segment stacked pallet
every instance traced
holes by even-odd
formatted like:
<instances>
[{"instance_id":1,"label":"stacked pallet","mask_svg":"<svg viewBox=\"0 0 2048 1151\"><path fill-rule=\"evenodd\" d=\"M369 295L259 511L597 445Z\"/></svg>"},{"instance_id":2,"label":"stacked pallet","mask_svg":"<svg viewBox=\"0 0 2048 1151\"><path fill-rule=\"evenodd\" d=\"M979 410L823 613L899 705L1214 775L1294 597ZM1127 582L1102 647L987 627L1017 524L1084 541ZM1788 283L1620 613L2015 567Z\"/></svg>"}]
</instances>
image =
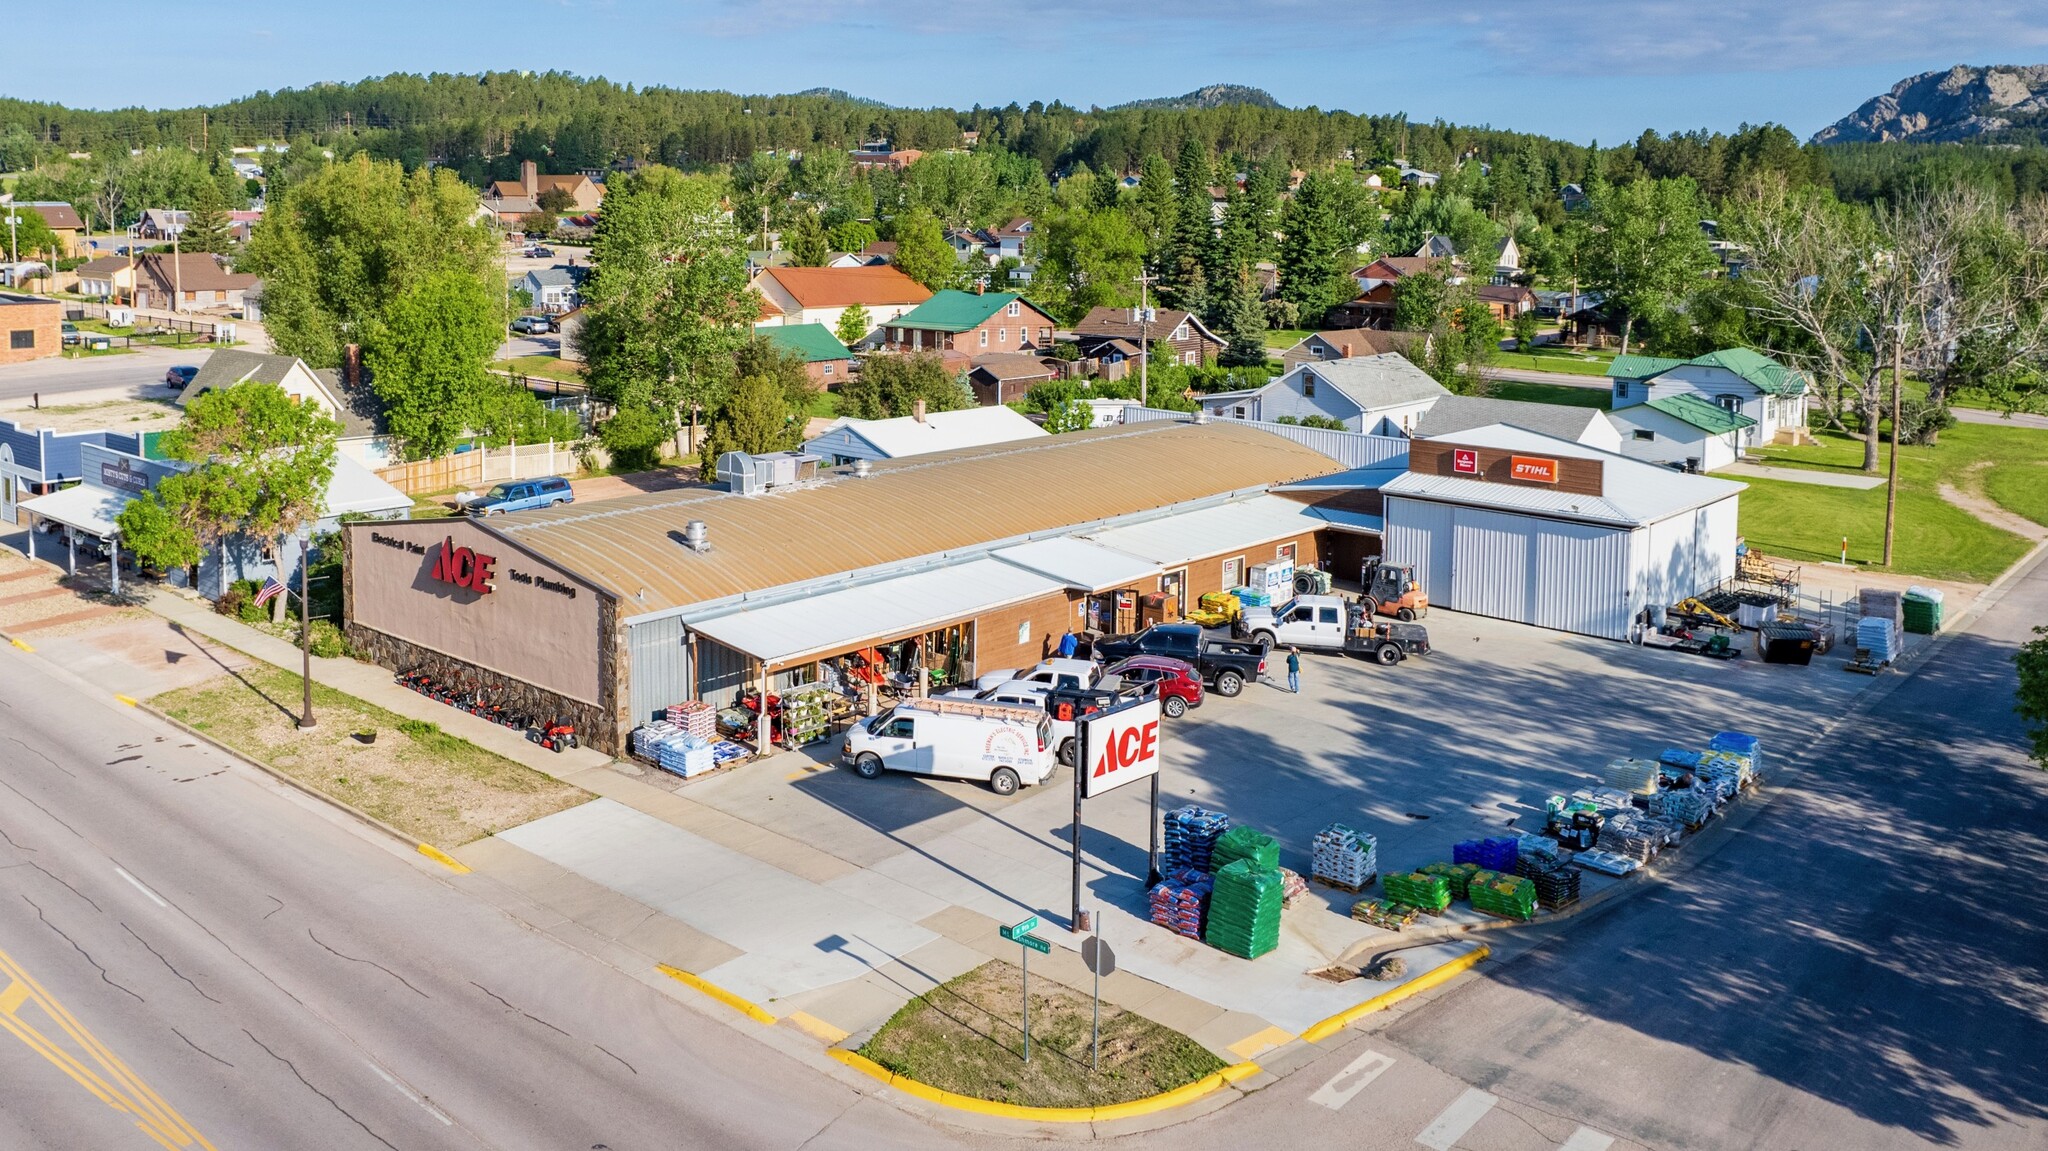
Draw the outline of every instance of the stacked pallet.
<instances>
[{"instance_id":1,"label":"stacked pallet","mask_svg":"<svg viewBox=\"0 0 2048 1151\"><path fill-rule=\"evenodd\" d=\"M1609 761L1603 770L1603 778L1609 787L1631 795L1646 795L1656 791L1659 775L1659 763L1655 761L1624 757Z\"/></svg>"},{"instance_id":2,"label":"stacked pallet","mask_svg":"<svg viewBox=\"0 0 2048 1151\"><path fill-rule=\"evenodd\" d=\"M687 778L709 772L717 766L711 742L687 733L680 733L661 741L656 747L656 763L664 770Z\"/></svg>"},{"instance_id":3,"label":"stacked pallet","mask_svg":"<svg viewBox=\"0 0 2048 1151\"><path fill-rule=\"evenodd\" d=\"M1362 835L1344 825L1333 823L1316 834L1312 847L1312 877L1320 882L1358 892L1371 884L1377 875L1376 840L1372 835Z\"/></svg>"},{"instance_id":4,"label":"stacked pallet","mask_svg":"<svg viewBox=\"0 0 2048 1151\"><path fill-rule=\"evenodd\" d=\"M1252 959L1277 949L1283 899L1282 881L1277 868L1259 869L1248 859L1239 859L1216 871L1203 938L1209 945L1242 958Z\"/></svg>"},{"instance_id":5,"label":"stacked pallet","mask_svg":"<svg viewBox=\"0 0 2048 1151\"><path fill-rule=\"evenodd\" d=\"M1242 860L1249 861L1254 870L1266 871L1278 868L1278 843L1273 839L1246 824L1230 828L1217 838L1211 852L1211 872L1219 873L1232 863Z\"/></svg>"},{"instance_id":6,"label":"stacked pallet","mask_svg":"<svg viewBox=\"0 0 2048 1151\"><path fill-rule=\"evenodd\" d=\"M1716 788L1701 779L1690 787L1666 789L1651 797L1649 810L1653 813L1677 820L1690 827L1697 827L1713 814L1720 800Z\"/></svg>"},{"instance_id":7,"label":"stacked pallet","mask_svg":"<svg viewBox=\"0 0 2048 1151\"><path fill-rule=\"evenodd\" d=\"M1414 907L1388 900L1365 899L1354 902L1350 914L1351 918L1386 930L1397 931L1403 930L1416 919L1419 913Z\"/></svg>"},{"instance_id":8,"label":"stacked pallet","mask_svg":"<svg viewBox=\"0 0 2048 1151\"><path fill-rule=\"evenodd\" d=\"M686 733L678 724L665 720L657 720L637 726L629 735L629 748L633 754L650 760L656 758L658 745L666 739Z\"/></svg>"},{"instance_id":9,"label":"stacked pallet","mask_svg":"<svg viewBox=\"0 0 2048 1151\"><path fill-rule=\"evenodd\" d=\"M1170 873L1151 889L1149 896L1151 921L1187 938L1201 939L1212 890L1210 875L1190 869L1180 869Z\"/></svg>"},{"instance_id":10,"label":"stacked pallet","mask_svg":"<svg viewBox=\"0 0 2048 1151\"><path fill-rule=\"evenodd\" d=\"M1893 663L1904 649L1900 626L1892 620L1866 617L1856 625L1856 647L1866 655L1867 661L1881 665Z\"/></svg>"},{"instance_id":11,"label":"stacked pallet","mask_svg":"<svg viewBox=\"0 0 2048 1151\"><path fill-rule=\"evenodd\" d=\"M1382 878L1382 886L1387 898L1395 902L1429 913L1440 913L1447 909L1451 901L1450 882L1442 876L1418 872L1388 874Z\"/></svg>"},{"instance_id":12,"label":"stacked pallet","mask_svg":"<svg viewBox=\"0 0 2048 1151\"><path fill-rule=\"evenodd\" d=\"M1514 875L1482 870L1472 877L1469 888L1472 905L1477 910L1510 919L1523 920L1534 918L1538 892L1531 880Z\"/></svg>"},{"instance_id":13,"label":"stacked pallet","mask_svg":"<svg viewBox=\"0 0 2048 1151\"><path fill-rule=\"evenodd\" d=\"M1730 754L1747 760L1747 775L1745 781L1760 779L1764 772L1765 764L1761 742L1756 736L1741 732L1725 731L1714 735L1709 742L1709 749Z\"/></svg>"},{"instance_id":14,"label":"stacked pallet","mask_svg":"<svg viewBox=\"0 0 2048 1151\"><path fill-rule=\"evenodd\" d=\"M1170 812L1164 818L1163 839L1166 868L1170 870L1190 870L1207 873L1212 872L1212 855L1216 840L1230 828L1230 818L1222 813L1207 810L1195 805L1188 805Z\"/></svg>"},{"instance_id":15,"label":"stacked pallet","mask_svg":"<svg viewBox=\"0 0 2048 1151\"><path fill-rule=\"evenodd\" d=\"M713 740L717 737L716 718L716 709L709 703L700 699L670 705L663 710L663 719L689 734L705 740Z\"/></svg>"},{"instance_id":16,"label":"stacked pallet","mask_svg":"<svg viewBox=\"0 0 2048 1151\"><path fill-rule=\"evenodd\" d=\"M1453 863L1472 863L1484 869L1498 871L1513 871L1517 852L1517 841L1513 836L1463 841L1453 846Z\"/></svg>"},{"instance_id":17,"label":"stacked pallet","mask_svg":"<svg viewBox=\"0 0 2048 1151\"><path fill-rule=\"evenodd\" d=\"M1417 869L1422 874L1438 876L1445 880L1451 899L1464 899L1468 897L1468 887L1473 876L1484 870L1478 864L1469 862L1455 863L1434 862Z\"/></svg>"},{"instance_id":18,"label":"stacked pallet","mask_svg":"<svg viewBox=\"0 0 2048 1151\"><path fill-rule=\"evenodd\" d=\"M1538 867L1518 873L1533 885L1539 907L1555 910L1570 906L1579 902L1582 872L1562 865Z\"/></svg>"}]
</instances>

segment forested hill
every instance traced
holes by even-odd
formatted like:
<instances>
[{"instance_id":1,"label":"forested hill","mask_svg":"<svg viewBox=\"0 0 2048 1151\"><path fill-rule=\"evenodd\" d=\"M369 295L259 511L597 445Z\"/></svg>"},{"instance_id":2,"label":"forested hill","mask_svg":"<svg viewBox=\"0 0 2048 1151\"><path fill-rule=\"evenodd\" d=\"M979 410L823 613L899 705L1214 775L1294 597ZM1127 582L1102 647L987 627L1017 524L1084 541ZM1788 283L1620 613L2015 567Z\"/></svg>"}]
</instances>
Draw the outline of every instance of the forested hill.
<instances>
[{"instance_id":1,"label":"forested hill","mask_svg":"<svg viewBox=\"0 0 2048 1151\"><path fill-rule=\"evenodd\" d=\"M997 108L894 108L826 89L773 97L625 85L560 72L401 75L256 94L210 107L97 111L0 98L0 170L17 170L79 151L98 155L174 144L214 153L236 145L295 141L452 169L473 184L511 175L528 157L555 171L600 168L628 159L699 168L736 162L763 151L847 149L875 140L926 152L960 147L965 130L978 132L980 145L1033 161L1049 176L1079 170L1133 174L1150 155L1176 157L1188 140L1224 163L1320 168L1345 162L1362 167L1399 159L1430 172L1450 172L1470 158L1491 169L1489 203L1503 210L1543 210L1561 185L1596 177L1621 183L1639 175L1689 175L1711 196L1758 170L1780 172L1796 183L1835 181L1846 194L1868 195L1920 179L1923 168L1963 169L2006 188L2037 189L2043 176L2040 149L2004 153L1973 147L1936 154L1884 144L1844 150L1803 146L1780 126L1746 126L1734 133L1645 133L1636 141L1600 150L1535 134L1435 122L1417 123L1398 113L1360 114L1280 107L1261 91L1219 84L1168 100L1104 110L1034 102Z\"/></svg>"}]
</instances>

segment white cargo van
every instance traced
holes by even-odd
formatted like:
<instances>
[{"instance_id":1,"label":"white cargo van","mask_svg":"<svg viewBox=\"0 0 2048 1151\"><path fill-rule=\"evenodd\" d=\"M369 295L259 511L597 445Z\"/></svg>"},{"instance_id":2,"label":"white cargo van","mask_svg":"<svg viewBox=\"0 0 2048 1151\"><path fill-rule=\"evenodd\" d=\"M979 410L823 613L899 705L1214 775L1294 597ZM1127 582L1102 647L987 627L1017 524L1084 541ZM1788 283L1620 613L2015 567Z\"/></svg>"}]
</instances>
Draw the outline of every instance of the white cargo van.
<instances>
[{"instance_id":1,"label":"white cargo van","mask_svg":"<svg viewBox=\"0 0 2048 1151\"><path fill-rule=\"evenodd\" d=\"M847 730L841 758L864 778L875 779L885 770L986 782L998 795L1012 795L1021 786L1042 784L1055 770L1055 752L1050 718L1045 711L992 702L937 698L908 700Z\"/></svg>"}]
</instances>

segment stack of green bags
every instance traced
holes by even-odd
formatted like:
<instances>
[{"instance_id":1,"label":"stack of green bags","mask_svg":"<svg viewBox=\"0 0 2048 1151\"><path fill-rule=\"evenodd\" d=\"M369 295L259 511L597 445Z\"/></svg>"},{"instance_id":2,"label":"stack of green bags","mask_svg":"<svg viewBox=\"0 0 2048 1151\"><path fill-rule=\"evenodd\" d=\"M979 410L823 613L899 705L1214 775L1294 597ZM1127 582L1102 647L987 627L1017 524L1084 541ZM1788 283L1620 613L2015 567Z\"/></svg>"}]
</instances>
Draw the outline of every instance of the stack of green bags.
<instances>
[{"instance_id":1,"label":"stack of green bags","mask_svg":"<svg viewBox=\"0 0 2048 1151\"><path fill-rule=\"evenodd\" d=\"M1448 908L1451 898L1449 883L1444 876L1419 872L1393 873L1382 876L1382 885L1388 899L1429 913L1440 913Z\"/></svg>"},{"instance_id":2,"label":"stack of green bags","mask_svg":"<svg viewBox=\"0 0 2048 1151\"><path fill-rule=\"evenodd\" d=\"M1241 859L1250 861L1255 870L1269 871L1278 868L1278 842L1250 826L1240 825L1232 827L1216 839L1212 852L1211 872L1219 872L1230 863Z\"/></svg>"},{"instance_id":3,"label":"stack of green bags","mask_svg":"<svg viewBox=\"0 0 2048 1151\"><path fill-rule=\"evenodd\" d=\"M1472 877L1469 884L1469 895L1474 909L1513 919L1524 920L1533 918L1537 903L1537 894L1533 882L1527 878L1482 870Z\"/></svg>"},{"instance_id":4,"label":"stack of green bags","mask_svg":"<svg viewBox=\"0 0 2048 1151\"><path fill-rule=\"evenodd\" d=\"M1447 881L1450 895L1452 899L1464 899L1468 897L1468 889L1473 876L1486 873L1475 863L1448 863L1438 862L1425 865L1419 869L1420 873L1441 876Z\"/></svg>"},{"instance_id":5,"label":"stack of green bags","mask_svg":"<svg viewBox=\"0 0 2048 1151\"><path fill-rule=\"evenodd\" d=\"M1204 936L1206 943L1242 958L1255 958L1277 948L1283 898L1283 881L1276 867L1256 868L1250 860L1239 859L1215 871Z\"/></svg>"}]
</instances>

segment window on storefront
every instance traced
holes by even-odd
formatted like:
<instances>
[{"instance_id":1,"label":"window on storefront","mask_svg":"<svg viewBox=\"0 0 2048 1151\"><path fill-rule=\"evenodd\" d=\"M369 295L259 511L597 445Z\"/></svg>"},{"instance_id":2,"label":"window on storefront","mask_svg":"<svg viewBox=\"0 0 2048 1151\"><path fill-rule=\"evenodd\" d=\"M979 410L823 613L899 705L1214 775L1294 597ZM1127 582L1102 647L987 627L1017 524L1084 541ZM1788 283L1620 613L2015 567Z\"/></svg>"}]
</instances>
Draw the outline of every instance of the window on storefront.
<instances>
[{"instance_id":1,"label":"window on storefront","mask_svg":"<svg viewBox=\"0 0 2048 1151\"><path fill-rule=\"evenodd\" d=\"M35 332L32 328L25 330L11 330L10 335L10 348L16 350L33 349L35 345Z\"/></svg>"},{"instance_id":2,"label":"window on storefront","mask_svg":"<svg viewBox=\"0 0 2048 1151\"><path fill-rule=\"evenodd\" d=\"M1297 553L1297 545L1293 543L1287 543L1276 546L1275 556L1277 560L1288 561L1295 561Z\"/></svg>"},{"instance_id":3,"label":"window on storefront","mask_svg":"<svg viewBox=\"0 0 2048 1151\"><path fill-rule=\"evenodd\" d=\"M1186 580L1186 569L1180 569L1163 574L1161 578L1160 589L1163 593L1177 597L1182 595Z\"/></svg>"},{"instance_id":4,"label":"window on storefront","mask_svg":"<svg viewBox=\"0 0 2048 1151\"><path fill-rule=\"evenodd\" d=\"M1223 591L1243 585L1245 562L1243 557L1237 557L1223 560L1221 571Z\"/></svg>"}]
</instances>

